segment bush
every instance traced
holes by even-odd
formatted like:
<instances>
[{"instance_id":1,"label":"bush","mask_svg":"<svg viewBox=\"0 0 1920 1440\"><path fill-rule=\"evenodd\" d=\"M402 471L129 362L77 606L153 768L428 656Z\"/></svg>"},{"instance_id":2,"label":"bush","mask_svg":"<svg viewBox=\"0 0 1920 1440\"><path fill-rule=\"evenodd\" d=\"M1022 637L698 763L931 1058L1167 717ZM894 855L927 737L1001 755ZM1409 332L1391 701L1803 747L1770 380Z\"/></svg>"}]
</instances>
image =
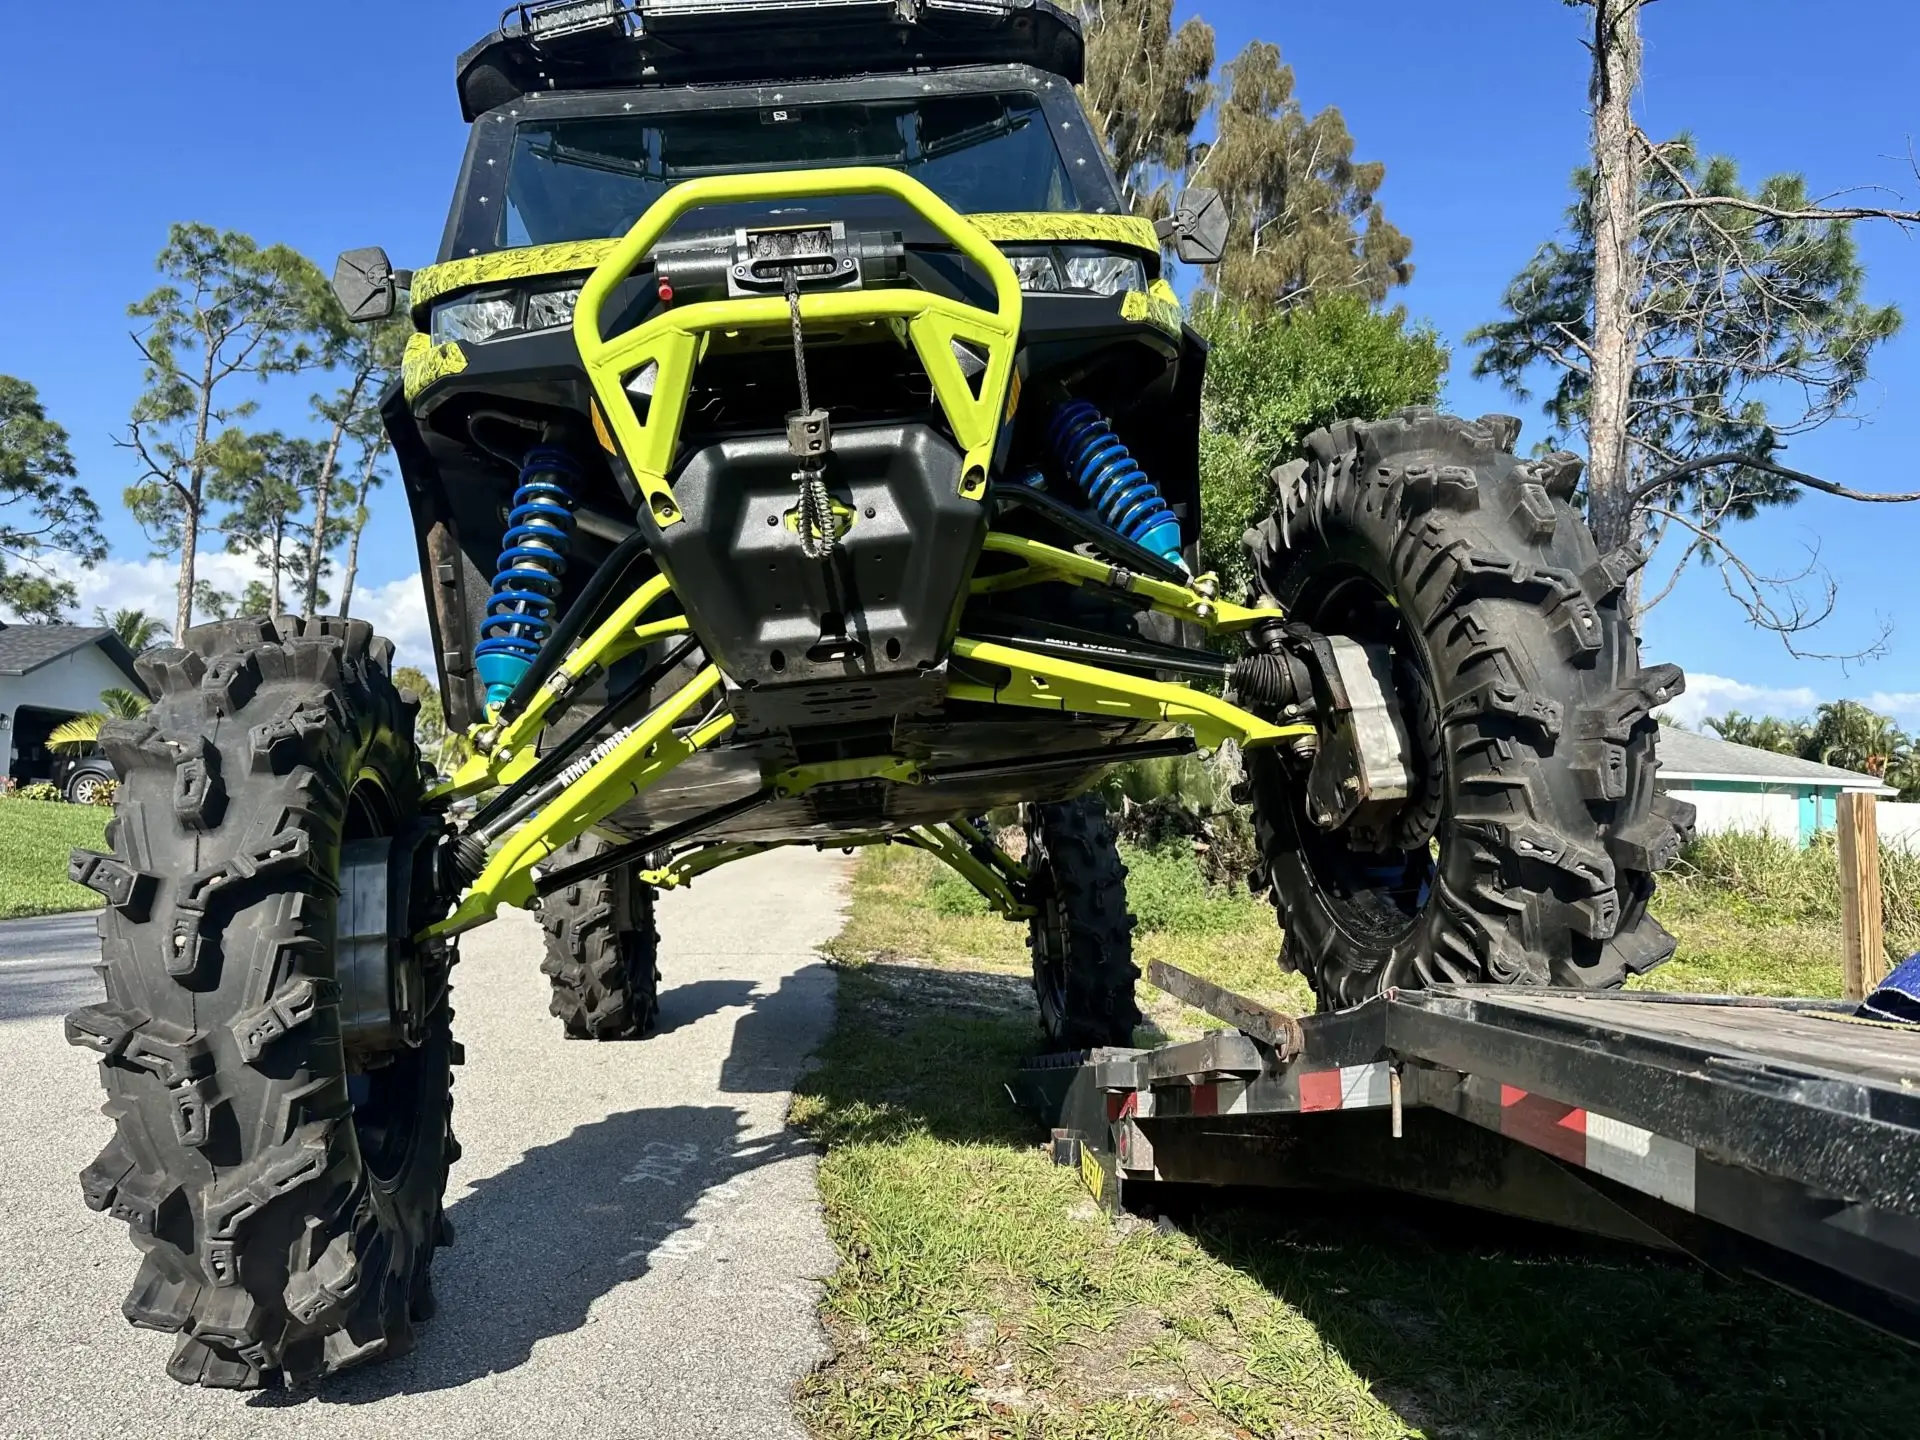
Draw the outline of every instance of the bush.
<instances>
[{"instance_id":1,"label":"bush","mask_svg":"<svg viewBox=\"0 0 1920 1440\"><path fill-rule=\"evenodd\" d=\"M38 782L15 788L9 792L9 798L20 801L43 803L60 803L64 801L64 796L58 787L46 782Z\"/></svg>"},{"instance_id":2,"label":"bush","mask_svg":"<svg viewBox=\"0 0 1920 1440\"><path fill-rule=\"evenodd\" d=\"M1174 839L1151 849L1122 844L1122 857L1128 869L1127 894L1140 931L1190 935L1229 933L1268 917L1263 907L1236 883L1210 885L1191 842Z\"/></svg>"},{"instance_id":3,"label":"bush","mask_svg":"<svg viewBox=\"0 0 1920 1440\"><path fill-rule=\"evenodd\" d=\"M1194 324L1210 343L1201 440L1202 563L1218 570L1229 594L1238 594L1248 579L1241 538L1247 526L1264 518L1271 504L1268 475L1275 463L1293 456L1308 433L1343 418L1373 420L1404 406L1435 402L1450 356L1430 325L1410 325L1405 310L1373 310L1357 297L1335 297L1292 311L1257 311L1216 299L1195 308Z\"/></svg>"},{"instance_id":4,"label":"bush","mask_svg":"<svg viewBox=\"0 0 1920 1440\"><path fill-rule=\"evenodd\" d=\"M939 914L954 916L985 916L992 912L985 898L969 880L942 863L937 873L927 886L927 897L933 909Z\"/></svg>"},{"instance_id":5,"label":"bush","mask_svg":"<svg viewBox=\"0 0 1920 1440\"><path fill-rule=\"evenodd\" d=\"M1768 833L1730 831L1699 837L1682 854L1680 863L1662 882L1685 905L1704 907L1732 902L1760 916L1787 922L1838 923L1841 912L1836 838L1829 832L1820 833L1804 848L1787 839ZM1920 951L1920 854L1882 844L1880 858L1886 943L1890 958L1897 960Z\"/></svg>"},{"instance_id":6,"label":"bush","mask_svg":"<svg viewBox=\"0 0 1920 1440\"><path fill-rule=\"evenodd\" d=\"M117 796L118 780L104 780L94 789L94 797L90 803L96 807L111 809L114 805Z\"/></svg>"}]
</instances>

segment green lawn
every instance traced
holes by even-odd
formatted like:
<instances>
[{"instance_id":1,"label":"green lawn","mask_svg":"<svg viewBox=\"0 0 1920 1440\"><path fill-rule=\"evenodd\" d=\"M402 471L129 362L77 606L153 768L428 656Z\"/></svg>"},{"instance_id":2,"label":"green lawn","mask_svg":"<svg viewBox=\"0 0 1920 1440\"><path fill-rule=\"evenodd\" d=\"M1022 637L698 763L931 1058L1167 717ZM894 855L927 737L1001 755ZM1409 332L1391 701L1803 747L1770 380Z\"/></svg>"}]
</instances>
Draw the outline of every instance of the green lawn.
<instances>
[{"instance_id":1,"label":"green lawn","mask_svg":"<svg viewBox=\"0 0 1920 1440\"><path fill-rule=\"evenodd\" d=\"M102 903L95 892L73 884L67 878L69 854L76 846L104 850L104 828L112 812L106 808L6 799L0 801L0 919L89 910Z\"/></svg>"},{"instance_id":2,"label":"green lawn","mask_svg":"<svg viewBox=\"0 0 1920 1440\"><path fill-rule=\"evenodd\" d=\"M1022 929L988 916L917 853L874 851L858 867L850 921L829 952L840 973L839 1024L794 1110L826 1147L820 1182L841 1260L822 1311L838 1356L802 1386L803 1415L818 1437L891 1440L913 1437L1373 1437L1908 1436L1920 1407L1920 1365L1906 1349L1770 1286L1717 1280L1688 1265L1396 1202L1360 1207L1275 1198L1250 1211L1214 1211L1181 1228L1103 1216L1071 1173L1048 1163L1041 1129L1009 1101L1003 1085L1036 1040ZM1837 988L1837 936L1808 921L1783 938L1776 913L1708 903L1715 885L1697 877L1661 903L1688 960L1659 978L1740 991ZM1272 966L1278 937L1269 914L1243 897L1198 895L1182 877L1135 853L1135 911L1181 928L1142 930L1136 948L1278 1004L1305 1005L1304 987ZM1202 1019L1142 987L1151 1025L1173 1034Z\"/></svg>"}]
</instances>

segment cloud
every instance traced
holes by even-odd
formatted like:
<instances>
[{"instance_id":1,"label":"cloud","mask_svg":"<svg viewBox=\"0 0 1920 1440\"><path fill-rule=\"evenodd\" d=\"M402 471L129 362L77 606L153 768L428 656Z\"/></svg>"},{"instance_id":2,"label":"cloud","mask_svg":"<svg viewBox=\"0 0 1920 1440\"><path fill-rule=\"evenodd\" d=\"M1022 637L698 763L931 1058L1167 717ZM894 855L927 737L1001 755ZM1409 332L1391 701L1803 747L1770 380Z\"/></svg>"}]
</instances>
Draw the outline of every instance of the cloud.
<instances>
[{"instance_id":1,"label":"cloud","mask_svg":"<svg viewBox=\"0 0 1920 1440\"><path fill-rule=\"evenodd\" d=\"M423 584L419 572L380 586L358 589L352 605L354 614L373 623L377 633L392 641L396 649L396 664L415 666L431 676L436 673Z\"/></svg>"},{"instance_id":2,"label":"cloud","mask_svg":"<svg viewBox=\"0 0 1920 1440\"><path fill-rule=\"evenodd\" d=\"M109 559L89 570L64 553L44 557L45 568L58 578L73 582L79 597L75 623L93 623L95 610L139 609L159 619L171 630L176 612L178 565L174 559ZM418 572L382 585L357 584L352 606L354 614L373 623L377 632L395 642L398 664L413 665L433 673L433 653L421 580ZM196 562L196 577L229 594L239 595L251 581L266 581L265 572L250 559L220 551L200 553Z\"/></svg>"},{"instance_id":3,"label":"cloud","mask_svg":"<svg viewBox=\"0 0 1920 1440\"><path fill-rule=\"evenodd\" d=\"M1906 723L1920 722L1920 692L1882 692L1868 694L1862 701L1872 709L1888 714Z\"/></svg>"},{"instance_id":4,"label":"cloud","mask_svg":"<svg viewBox=\"0 0 1920 1440\"><path fill-rule=\"evenodd\" d=\"M1809 687L1779 687L1757 686L1722 676L1689 672L1686 693L1661 709L1661 713L1691 728L1701 728L1708 715L1723 716L1734 709L1745 713L1796 716L1811 713L1824 697Z\"/></svg>"}]
</instances>

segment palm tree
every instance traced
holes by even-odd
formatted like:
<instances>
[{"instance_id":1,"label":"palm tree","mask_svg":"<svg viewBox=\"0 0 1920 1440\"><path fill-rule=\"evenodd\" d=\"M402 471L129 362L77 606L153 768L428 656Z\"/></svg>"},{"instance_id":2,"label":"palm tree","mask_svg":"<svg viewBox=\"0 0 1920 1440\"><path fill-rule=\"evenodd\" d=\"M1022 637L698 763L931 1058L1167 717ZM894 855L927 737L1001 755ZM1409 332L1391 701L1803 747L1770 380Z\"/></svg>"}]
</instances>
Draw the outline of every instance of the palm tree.
<instances>
[{"instance_id":1,"label":"palm tree","mask_svg":"<svg viewBox=\"0 0 1920 1440\"><path fill-rule=\"evenodd\" d=\"M1724 717L1709 717L1705 723L1724 739L1732 743L1787 755L1802 755L1812 734L1812 725L1804 720L1784 720L1774 716L1754 717L1735 711Z\"/></svg>"},{"instance_id":2,"label":"palm tree","mask_svg":"<svg viewBox=\"0 0 1920 1440\"><path fill-rule=\"evenodd\" d=\"M103 710L79 715L57 727L48 737L49 748L62 753L84 754L98 742L101 729L110 718L133 719L146 712L151 702L144 696L129 689L114 687L102 691L99 696Z\"/></svg>"},{"instance_id":3,"label":"palm tree","mask_svg":"<svg viewBox=\"0 0 1920 1440\"><path fill-rule=\"evenodd\" d=\"M95 614L97 623L114 631L136 656L169 638L166 623L137 608L121 608L110 613L103 607L96 607Z\"/></svg>"},{"instance_id":4,"label":"palm tree","mask_svg":"<svg viewBox=\"0 0 1920 1440\"><path fill-rule=\"evenodd\" d=\"M1879 777L1903 760L1912 743L1893 720L1856 701L1843 700L1821 705L1805 753L1806 758Z\"/></svg>"}]
</instances>

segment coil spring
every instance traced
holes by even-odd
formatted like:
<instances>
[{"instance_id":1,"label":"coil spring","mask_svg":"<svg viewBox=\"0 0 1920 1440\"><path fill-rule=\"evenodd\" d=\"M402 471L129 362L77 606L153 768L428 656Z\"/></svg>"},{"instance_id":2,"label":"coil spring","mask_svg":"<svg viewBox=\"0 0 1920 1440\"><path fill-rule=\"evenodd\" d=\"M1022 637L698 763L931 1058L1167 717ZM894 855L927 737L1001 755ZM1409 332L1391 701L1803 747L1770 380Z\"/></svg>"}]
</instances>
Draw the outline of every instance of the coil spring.
<instances>
[{"instance_id":1,"label":"coil spring","mask_svg":"<svg viewBox=\"0 0 1920 1440\"><path fill-rule=\"evenodd\" d=\"M1104 522L1126 539L1184 569L1179 520L1099 409L1086 401L1064 402L1055 412L1049 430L1049 442L1077 490Z\"/></svg>"},{"instance_id":2,"label":"coil spring","mask_svg":"<svg viewBox=\"0 0 1920 1440\"><path fill-rule=\"evenodd\" d=\"M492 594L475 651L476 671L487 688L489 705L503 704L533 663L552 628L575 526L573 486L584 473L567 453L554 447L537 447L527 453L513 500Z\"/></svg>"}]
</instances>

